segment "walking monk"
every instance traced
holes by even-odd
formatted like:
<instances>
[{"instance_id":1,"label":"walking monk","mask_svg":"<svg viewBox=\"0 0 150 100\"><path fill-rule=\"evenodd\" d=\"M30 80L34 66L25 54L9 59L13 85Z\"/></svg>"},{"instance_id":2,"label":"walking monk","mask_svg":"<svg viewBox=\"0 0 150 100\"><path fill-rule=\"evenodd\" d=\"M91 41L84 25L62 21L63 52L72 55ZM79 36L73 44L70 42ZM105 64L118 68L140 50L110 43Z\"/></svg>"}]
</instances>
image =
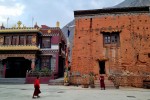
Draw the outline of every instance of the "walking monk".
<instances>
[{"instance_id":1,"label":"walking monk","mask_svg":"<svg viewBox=\"0 0 150 100\"><path fill-rule=\"evenodd\" d=\"M33 96L37 96L39 98L40 97L39 94L41 93L40 88L39 76L38 75L36 80L35 78L34 85L34 89L35 87L34 91L32 99L33 98L36 98Z\"/></svg>"},{"instance_id":2,"label":"walking monk","mask_svg":"<svg viewBox=\"0 0 150 100\"><path fill-rule=\"evenodd\" d=\"M104 76L101 76L99 77L101 90L104 89L105 91L105 85L104 80Z\"/></svg>"}]
</instances>

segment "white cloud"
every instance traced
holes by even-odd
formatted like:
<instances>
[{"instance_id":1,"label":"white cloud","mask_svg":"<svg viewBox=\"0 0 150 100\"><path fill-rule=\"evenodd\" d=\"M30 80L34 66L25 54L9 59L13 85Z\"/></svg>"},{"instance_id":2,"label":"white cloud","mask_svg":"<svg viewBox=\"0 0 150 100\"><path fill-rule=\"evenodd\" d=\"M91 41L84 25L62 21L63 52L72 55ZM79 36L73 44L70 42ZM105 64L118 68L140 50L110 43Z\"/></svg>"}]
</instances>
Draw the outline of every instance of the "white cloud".
<instances>
[{"instance_id":1,"label":"white cloud","mask_svg":"<svg viewBox=\"0 0 150 100\"><path fill-rule=\"evenodd\" d=\"M97 9L105 8L106 7L110 7L115 5L119 3L124 0L0 0L0 23L3 22L4 22L6 25L7 17L10 17L9 24L9 26L13 25L15 23L19 20L20 20L27 26L31 26L32 24L32 17L34 17L34 24L36 21L39 25L44 24L54 27L56 25L56 21L60 21L60 23L61 27L66 25L68 23L74 19L74 12L72 11L78 10Z\"/></svg>"},{"instance_id":2,"label":"white cloud","mask_svg":"<svg viewBox=\"0 0 150 100\"><path fill-rule=\"evenodd\" d=\"M4 5L0 5L0 23L4 23L5 26L7 22L7 18L9 17L10 18L11 17L13 19L10 20L14 21L16 20L12 20L15 19L20 16L24 13L25 6L24 5L19 3L16 3L12 6Z\"/></svg>"},{"instance_id":3,"label":"white cloud","mask_svg":"<svg viewBox=\"0 0 150 100\"><path fill-rule=\"evenodd\" d=\"M25 7L25 6L18 3L16 4L12 7L4 6L0 6L0 13L1 11L0 16L20 16L22 14Z\"/></svg>"}]
</instances>

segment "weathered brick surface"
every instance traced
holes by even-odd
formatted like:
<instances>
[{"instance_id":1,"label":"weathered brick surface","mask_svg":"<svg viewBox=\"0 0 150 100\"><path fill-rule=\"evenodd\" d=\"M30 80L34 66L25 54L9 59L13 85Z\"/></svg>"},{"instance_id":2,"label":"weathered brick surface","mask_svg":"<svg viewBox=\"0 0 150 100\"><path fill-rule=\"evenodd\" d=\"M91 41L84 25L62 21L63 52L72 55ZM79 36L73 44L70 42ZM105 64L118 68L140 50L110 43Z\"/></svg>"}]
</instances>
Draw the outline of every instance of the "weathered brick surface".
<instances>
[{"instance_id":1,"label":"weathered brick surface","mask_svg":"<svg viewBox=\"0 0 150 100\"><path fill-rule=\"evenodd\" d=\"M83 74L87 74L92 71L93 72L98 75L99 75L99 67L98 60L103 60L105 61L105 65L106 75L108 75L117 70L121 71L122 73L125 72L131 73L132 74L128 77L124 78L122 82L123 85L127 85L134 86L130 82L133 76L138 75L143 75L150 74L150 57L148 56L150 53L150 17L149 13L128 13L124 14L118 14L100 15L89 17L86 16L82 17L76 17L75 20L75 26L76 24L72 53L72 60L71 71L74 72L80 72L81 76ZM120 34L120 42L118 47L114 46L112 46L104 47L103 42L103 34L101 34L102 28L105 28L105 31L111 31L109 32L117 31L121 31ZM137 78L133 78L134 82L134 85L137 85L137 87L141 87L142 83L141 80L143 79L139 77Z\"/></svg>"}]
</instances>

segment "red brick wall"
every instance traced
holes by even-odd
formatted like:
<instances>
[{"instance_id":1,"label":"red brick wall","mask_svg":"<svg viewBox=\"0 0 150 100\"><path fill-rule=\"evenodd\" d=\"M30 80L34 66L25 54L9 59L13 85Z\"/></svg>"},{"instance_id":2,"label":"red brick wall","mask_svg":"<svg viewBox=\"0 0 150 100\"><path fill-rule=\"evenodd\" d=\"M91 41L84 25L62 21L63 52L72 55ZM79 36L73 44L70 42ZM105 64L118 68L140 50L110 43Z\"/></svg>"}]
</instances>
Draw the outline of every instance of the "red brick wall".
<instances>
[{"instance_id":1,"label":"red brick wall","mask_svg":"<svg viewBox=\"0 0 150 100\"><path fill-rule=\"evenodd\" d=\"M150 53L150 22L150 15L146 13L142 14L143 13L137 14L131 14L127 13L129 14L107 15L102 15L91 17L76 17L75 20L75 26L76 24L72 53L72 60L71 71L74 72L79 72L82 74L88 73L92 70L95 74L99 74L99 66L98 61L97 59L101 60L105 60L106 75L107 74L108 75L117 70L121 71L125 74L128 73L132 76L137 75L143 75L143 73L149 73L150 71L150 57L148 57L148 53ZM111 47L113 46L104 47L103 42L103 34L101 34L102 28L105 28L105 31L121 31L120 34L120 46L118 47ZM90 18L92 18L92 22L91 20Z\"/></svg>"}]
</instances>

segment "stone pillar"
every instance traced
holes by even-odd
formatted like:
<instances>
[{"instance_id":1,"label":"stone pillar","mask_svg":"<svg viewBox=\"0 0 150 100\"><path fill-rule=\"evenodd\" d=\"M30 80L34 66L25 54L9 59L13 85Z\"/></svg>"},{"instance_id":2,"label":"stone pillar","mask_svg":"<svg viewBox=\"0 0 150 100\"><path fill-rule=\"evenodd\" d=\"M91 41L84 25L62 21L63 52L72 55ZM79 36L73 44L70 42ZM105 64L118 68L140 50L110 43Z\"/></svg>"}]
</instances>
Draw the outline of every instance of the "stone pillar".
<instances>
[{"instance_id":1,"label":"stone pillar","mask_svg":"<svg viewBox=\"0 0 150 100\"><path fill-rule=\"evenodd\" d=\"M31 59L32 63L31 61L31 67L33 71L35 68L35 59Z\"/></svg>"},{"instance_id":2,"label":"stone pillar","mask_svg":"<svg viewBox=\"0 0 150 100\"><path fill-rule=\"evenodd\" d=\"M25 34L24 45L27 45L26 40L27 42L27 36Z\"/></svg>"}]
</instances>

